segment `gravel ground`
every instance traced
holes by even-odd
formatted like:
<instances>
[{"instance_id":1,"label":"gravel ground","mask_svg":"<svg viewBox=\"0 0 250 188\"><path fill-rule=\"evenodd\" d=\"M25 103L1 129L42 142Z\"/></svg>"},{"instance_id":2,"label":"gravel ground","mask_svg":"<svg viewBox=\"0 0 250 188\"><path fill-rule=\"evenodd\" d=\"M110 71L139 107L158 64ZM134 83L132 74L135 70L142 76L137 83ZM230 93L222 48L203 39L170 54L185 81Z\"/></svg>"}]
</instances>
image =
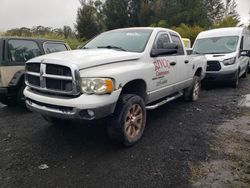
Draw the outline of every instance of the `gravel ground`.
<instances>
[{"instance_id":1,"label":"gravel ground","mask_svg":"<svg viewBox=\"0 0 250 188\"><path fill-rule=\"evenodd\" d=\"M250 109L237 106L243 95L250 94L250 80L242 79L238 90L222 86L216 86L202 92L200 100L194 103L188 103L178 99L153 111L148 111L147 125L143 139L133 147L125 149L109 140L105 132L105 122L98 122L94 124L76 124L60 127L54 127L49 124L38 115L19 108L11 108L0 105L0 183L1 187L135 187L229 187L235 185L239 187L250 187L248 172L249 157L250 151L248 140Z\"/></svg>"}]
</instances>

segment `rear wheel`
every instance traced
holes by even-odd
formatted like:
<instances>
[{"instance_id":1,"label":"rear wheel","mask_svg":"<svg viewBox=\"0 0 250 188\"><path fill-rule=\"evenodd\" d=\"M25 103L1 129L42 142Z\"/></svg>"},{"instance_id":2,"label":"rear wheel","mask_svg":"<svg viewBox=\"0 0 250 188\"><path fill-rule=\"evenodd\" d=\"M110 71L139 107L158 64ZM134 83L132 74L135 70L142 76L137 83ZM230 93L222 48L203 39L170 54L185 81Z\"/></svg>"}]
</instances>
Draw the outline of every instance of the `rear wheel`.
<instances>
[{"instance_id":1,"label":"rear wheel","mask_svg":"<svg viewBox=\"0 0 250 188\"><path fill-rule=\"evenodd\" d=\"M192 85L186 89L185 88L184 95L184 99L187 101L195 101L199 99L200 92L201 88L201 84L200 77L198 76L194 76Z\"/></svg>"},{"instance_id":2,"label":"rear wheel","mask_svg":"<svg viewBox=\"0 0 250 188\"><path fill-rule=\"evenodd\" d=\"M146 110L145 105L143 100L140 96L129 94L125 94L120 96L120 98L117 105L112 122L107 128L108 130L108 134L110 138L117 141L121 143L125 146L131 146L135 144L139 141L143 134L146 122Z\"/></svg>"}]
</instances>

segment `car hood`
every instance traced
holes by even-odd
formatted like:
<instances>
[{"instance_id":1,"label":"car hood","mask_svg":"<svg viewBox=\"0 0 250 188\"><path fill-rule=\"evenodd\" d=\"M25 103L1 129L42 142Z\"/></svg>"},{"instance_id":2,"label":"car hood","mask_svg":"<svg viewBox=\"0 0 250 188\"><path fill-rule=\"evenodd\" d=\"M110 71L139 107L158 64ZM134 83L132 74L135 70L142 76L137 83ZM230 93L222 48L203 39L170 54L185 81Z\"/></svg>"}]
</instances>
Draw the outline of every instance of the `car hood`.
<instances>
[{"instance_id":1,"label":"car hood","mask_svg":"<svg viewBox=\"0 0 250 188\"><path fill-rule=\"evenodd\" d=\"M141 53L131 52L121 51L110 49L84 49L80 50L75 50L62 52L54 53L37 57L30 60L26 63L35 62L40 62L56 64L63 65L68 66L66 65L72 64L76 65L79 69L83 69L102 65L112 63L118 63L118 62L134 60L139 59L142 55Z\"/></svg>"}]
</instances>

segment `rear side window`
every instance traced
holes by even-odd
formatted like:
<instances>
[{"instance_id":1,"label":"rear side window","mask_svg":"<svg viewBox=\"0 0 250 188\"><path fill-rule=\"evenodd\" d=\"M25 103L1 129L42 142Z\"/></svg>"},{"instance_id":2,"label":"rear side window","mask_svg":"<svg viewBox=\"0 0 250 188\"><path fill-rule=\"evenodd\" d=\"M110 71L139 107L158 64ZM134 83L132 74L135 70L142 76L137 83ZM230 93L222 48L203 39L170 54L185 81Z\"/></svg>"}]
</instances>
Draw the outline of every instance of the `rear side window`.
<instances>
[{"instance_id":1,"label":"rear side window","mask_svg":"<svg viewBox=\"0 0 250 188\"><path fill-rule=\"evenodd\" d=\"M171 38L174 44L177 44L179 48L177 56L178 55L184 55L184 51L182 43L180 37L174 34L170 34L171 36Z\"/></svg>"},{"instance_id":2,"label":"rear side window","mask_svg":"<svg viewBox=\"0 0 250 188\"><path fill-rule=\"evenodd\" d=\"M27 40L20 40L12 39L7 42L7 49L8 59L12 62L25 62L32 58L33 58L42 54L36 42Z\"/></svg>"},{"instance_id":3,"label":"rear side window","mask_svg":"<svg viewBox=\"0 0 250 188\"><path fill-rule=\"evenodd\" d=\"M67 50L67 46L66 48L65 44L61 43L54 43L46 42L44 45L44 49L46 54L51 53L65 51Z\"/></svg>"}]
</instances>

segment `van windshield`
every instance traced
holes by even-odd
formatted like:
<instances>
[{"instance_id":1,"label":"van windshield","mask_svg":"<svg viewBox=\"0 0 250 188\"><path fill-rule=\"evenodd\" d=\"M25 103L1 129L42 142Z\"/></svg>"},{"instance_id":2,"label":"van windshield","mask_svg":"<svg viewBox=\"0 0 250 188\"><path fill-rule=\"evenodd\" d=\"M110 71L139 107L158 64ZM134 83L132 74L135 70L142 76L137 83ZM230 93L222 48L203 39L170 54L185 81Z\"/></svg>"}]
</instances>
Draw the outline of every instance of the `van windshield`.
<instances>
[{"instance_id":1,"label":"van windshield","mask_svg":"<svg viewBox=\"0 0 250 188\"><path fill-rule=\"evenodd\" d=\"M117 30L103 33L99 35L93 39L84 46L81 48L85 49L106 48L110 49L126 51L133 52L143 52L145 48L151 34L153 30L151 29L124 29L122 30Z\"/></svg>"},{"instance_id":2,"label":"van windshield","mask_svg":"<svg viewBox=\"0 0 250 188\"><path fill-rule=\"evenodd\" d=\"M231 53L236 51L237 46L239 38L238 36L227 36L223 37L217 37L211 38L197 39L197 40L193 49L193 53L204 54L218 54Z\"/></svg>"}]
</instances>

